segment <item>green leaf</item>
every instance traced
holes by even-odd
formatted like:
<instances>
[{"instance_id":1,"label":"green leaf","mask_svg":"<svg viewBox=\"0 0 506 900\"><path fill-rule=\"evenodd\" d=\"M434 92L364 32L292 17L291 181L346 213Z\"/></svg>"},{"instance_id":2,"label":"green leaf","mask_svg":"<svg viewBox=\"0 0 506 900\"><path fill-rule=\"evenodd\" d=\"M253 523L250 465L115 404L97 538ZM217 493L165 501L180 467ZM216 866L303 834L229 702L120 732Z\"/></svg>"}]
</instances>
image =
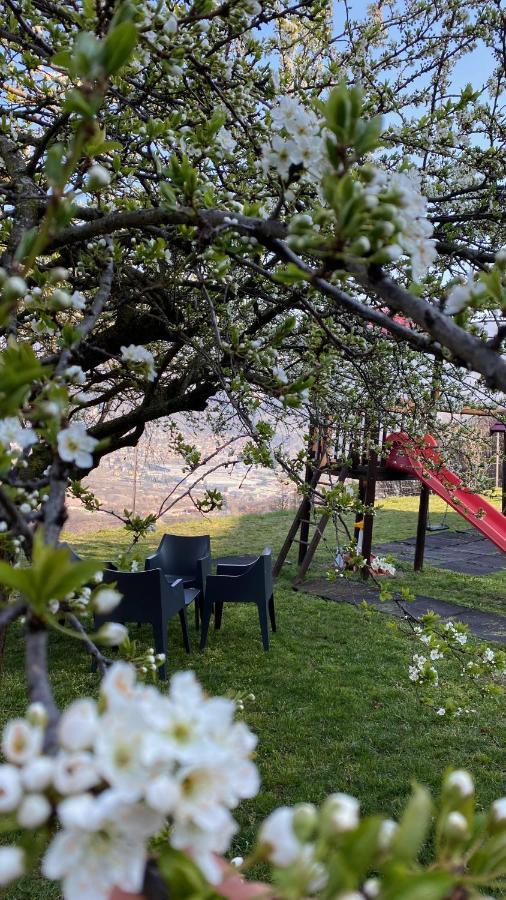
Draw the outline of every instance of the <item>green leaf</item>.
<instances>
[{"instance_id":1,"label":"green leaf","mask_svg":"<svg viewBox=\"0 0 506 900\"><path fill-rule=\"evenodd\" d=\"M10 339L8 346L0 354L0 416L5 416L16 414L35 381L42 379L46 373L49 374L49 369L44 370L30 345L26 343L17 343L14 339Z\"/></svg>"},{"instance_id":2,"label":"green leaf","mask_svg":"<svg viewBox=\"0 0 506 900\"><path fill-rule=\"evenodd\" d=\"M199 898L199 900L215 900L220 896L205 880L200 870L189 856L167 845L163 847L157 861L158 869L165 883L169 889L170 896L179 898L179 900L186 900L186 898Z\"/></svg>"},{"instance_id":3,"label":"green leaf","mask_svg":"<svg viewBox=\"0 0 506 900\"><path fill-rule=\"evenodd\" d=\"M458 881L458 877L447 872L427 872L405 877L400 884L382 890L382 900L441 900L449 896L451 890Z\"/></svg>"},{"instance_id":4,"label":"green leaf","mask_svg":"<svg viewBox=\"0 0 506 900\"><path fill-rule=\"evenodd\" d=\"M48 148L46 156L45 167L45 173L48 180L52 185L58 186L62 186L65 179L64 162L65 146L61 143L55 143Z\"/></svg>"},{"instance_id":5,"label":"green leaf","mask_svg":"<svg viewBox=\"0 0 506 900\"><path fill-rule=\"evenodd\" d=\"M0 582L11 588L20 592L35 609L42 613L47 602L52 599L62 600L67 594L74 592L92 578L100 567L95 560L72 561L68 548L55 548L44 543L43 532L39 528L34 538L32 563L29 567L17 569L0 560Z\"/></svg>"},{"instance_id":6,"label":"green leaf","mask_svg":"<svg viewBox=\"0 0 506 900\"><path fill-rule=\"evenodd\" d=\"M138 34L135 25L130 21L124 21L113 29L106 38L103 50L105 71L109 75L116 73L129 59L137 41Z\"/></svg>"},{"instance_id":7,"label":"green leaf","mask_svg":"<svg viewBox=\"0 0 506 900\"><path fill-rule=\"evenodd\" d=\"M52 57L51 62L53 65L60 68L69 69L71 65L72 57L70 50L64 50L57 53Z\"/></svg>"},{"instance_id":8,"label":"green leaf","mask_svg":"<svg viewBox=\"0 0 506 900\"><path fill-rule=\"evenodd\" d=\"M295 263L289 263L286 267L277 271L274 277L279 282L283 284L290 285L309 280L308 275L303 272Z\"/></svg>"},{"instance_id":9,"label":"green leaf","mask_svg":"<svg viewBox=\"0 0 506 900\"><path fill-rule=\"evenodd\" d=\"M416 859L427 835L431 821L432 801L430 794L426 788L415 784L413 794L408 803L391 842L391 848L392 854L395 858L410 862Z\"/></svg>"}]
</instances>

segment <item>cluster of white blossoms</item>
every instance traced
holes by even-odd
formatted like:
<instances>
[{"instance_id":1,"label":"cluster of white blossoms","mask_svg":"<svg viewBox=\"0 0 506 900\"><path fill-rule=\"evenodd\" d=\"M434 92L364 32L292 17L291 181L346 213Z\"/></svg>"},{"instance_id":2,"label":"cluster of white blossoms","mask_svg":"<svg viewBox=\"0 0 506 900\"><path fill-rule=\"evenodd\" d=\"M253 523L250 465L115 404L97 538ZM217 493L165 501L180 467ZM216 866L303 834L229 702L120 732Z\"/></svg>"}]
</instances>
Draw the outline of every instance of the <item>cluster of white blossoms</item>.
<instances>
[{"instance_id":1,"label":"cluster of white blossoms","mask_svg":"<svg viewBox=\"0 0 506 900\"><path fill-rule=\"evenodd\" d=\"M378 556L374 556L371 560L370 567L372 572L376 575L380 575L395 576L396 572L395 566L387 561L384 557Z\"/></svg>"},{"instance_id":2,"label":"cluster of white blossoms","mask_svg":"<svg viewBox=\"0 0 506 900\"><path fill-rule=\"evenodd\" d=\"M407 668L410 681L417 683L430 684L437 687L438 683L438 674L436 668L431 663L431 659L421 654L413 654L411 665Z\"/></svg>"},{"instance_id":3,"label":"cluster of white blossoms","mask_svg":"<svg viewBox=\"0 0 506 900\"><path fill-rule=\"evenodd\" d=\"M230 811L243 799L253 797L259 789L258 770L250 758L257 740L244 723L234 721L235 703L227 698L207 698L191 671L173 676L168 695L163 695L154 687L136 682L135 666L119 661L110 668L102 682L99 702L89 699L77 700L65 710L58 724L58 752L53 756L44 755L44 711L31 708L26 718L9 721L3 735L2 749L7 762L0 767L0 813L13 815L18 826L29 829L59 825L42 860L42 872L48 879L61 881L65 900L107 900L114 886L136 893L142 888L149 839L159 832L168 820L172 821L171 846L188 851L211 883L218 883L222 872L214 854L225 853L237 828ZM5 883L21 874L23 851L10 847L11 864L0 876Z\"/></svg>"},{"instance_id":4,"label":"cluster of white blossoms","mask_svg":"<svg viewBox=\"0 0 506 900\"><path fill-rule=\"evenodd\" d=\"M427 217L427 201L421 192L420 176L413 170L405 172L389 172L375 168L372 172L372 177L366 188L365 197L369 208L373 210L377 204L392 204L395 214L390 221L383 222L386 237L393 237L397 243L388 245L390 257L393 262L405 253L410 257L414 281L422 278L437 257L435 240L432 238L433 228Z\"/></svg>"},{"instance_id":5,"label":"cluster of white blossoms","mask_svg":"<svg viewBox=\"0 0 506 900\"><path fill-rule=\"evenodd\" d=\"M468 640L468 636L463 625L458 622L456 626L452 621L445 623L444 628L445 635L447 639L454 642L459 645L464 646Z\"/></svg>"},{"instance_id":6,"label":"cluster of white blossoms","mask_svg":"<svg viewBox=\"0 0 506 900\"><path fill-rule=\"evenodd\" d=\"M283 181L287 181L291 165L300 166L310 176L320 180L328 166L321 121L314 112L305 108L295 97L281 97L277 106L270 112L274 133L269 143L263 145L262 165L266 173L271 169L275 169Z\"/></svg>"},{"instance_id":7,"label":"cluster of white blossoms","mask_svg":"<svg viewBox=\"0 0 506 900\"><path fill-rule=\"evenodd\" d=\"M121 346L121 360L136 372L144 377L149 381L154 381L156 374L155 362L153 354L148 349L141 345Z\"/></svg>"}]
</instances>

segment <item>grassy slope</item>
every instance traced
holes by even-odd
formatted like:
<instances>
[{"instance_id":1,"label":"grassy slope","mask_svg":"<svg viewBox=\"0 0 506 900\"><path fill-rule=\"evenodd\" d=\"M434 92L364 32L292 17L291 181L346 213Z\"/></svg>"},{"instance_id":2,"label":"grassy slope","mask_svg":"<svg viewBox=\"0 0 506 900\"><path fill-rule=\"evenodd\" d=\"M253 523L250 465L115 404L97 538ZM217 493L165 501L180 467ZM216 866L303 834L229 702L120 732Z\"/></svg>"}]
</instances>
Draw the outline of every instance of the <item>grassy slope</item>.
<instances>
[{"instance_id":1,"label":"grassy slope","mask_svg":"<svg viewBox=\"0 0 506 900\"><path fill-rule=\"evenodd\" d=\"M247 721L260 737L258 758L264 784L260 797L243 805L237 814L242 828L234 850L242 855L247 851L256 823L276 805L304 800L318 801L330 791L341 790L360 796L365 812L380 810L395 815L413 777L437 790L441 771L450 764L468 767L476 774L479 799L484 805L503 792L506 769L504 717L495 702L483 703L473 720L442 721L417 703L406 679L406 668L412 648L408 640L392 631L388 617L375 615L370 620L351 606L329 603L292 591L287 576L279 580L276 595L279 629L268 655L261 648L255 611L247 607L225 608L221 633L211 632L207 651L186 656L182 649L178 622L170 626L170 669L193 667L210 693L240 690L256 694L256 701L245 713ZM210 531L214 554L256 552L269 543L276 552L290 523L292 513L274 513L263 516L227 517L200 524L189 520L173 528L181 533ZM88 661L81 649L56 636L52 642L52 676L58 703L96 691L97 681L89 672ZM486 606L492 595L500 597L506 611L506 588L499 578L470 578L431 571L412 579L420 592L438 591L438 595ZM9 635L2 689L2 718L19 714L25 704L20 633L13 628ZM388 502L392 510L379 515L376 531L377 541L413 534L415 515L405 499ZM106 532L72 541L77 550L104 558L115 555L124 538L117 532ZM9 893L9 900L57 898L58 890L36 879L28 879ZM150 630L132 628L133 635L151 644ZM152 535L148 547L156 546L159 535ZM330 559L322 551L319 556L322 565ZM294 571L293 563L285 569L288 575Z\"/></svg>"}]
</instances>

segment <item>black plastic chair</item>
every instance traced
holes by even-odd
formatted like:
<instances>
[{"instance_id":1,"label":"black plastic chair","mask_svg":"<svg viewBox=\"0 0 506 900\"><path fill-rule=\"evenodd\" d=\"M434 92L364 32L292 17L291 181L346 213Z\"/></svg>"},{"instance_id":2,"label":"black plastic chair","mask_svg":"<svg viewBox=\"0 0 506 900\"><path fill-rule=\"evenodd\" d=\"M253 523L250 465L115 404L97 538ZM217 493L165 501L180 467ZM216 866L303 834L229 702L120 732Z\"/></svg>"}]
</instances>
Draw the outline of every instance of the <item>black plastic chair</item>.
<instances>
[{"instance_id":1,"label":"black plastic chair","mask_svg":"<svg viewBox=\"0 0 506 900\"><path fill-rule=\"evenodd\" d=\"M185 593L183 581L179 579L170 584L159 568L155 570L133 573L105 570L103 580L105 584L116 582L117 589L123 596L119 604L109 613L105 615L94 614L96 628L109 621L125 624L129 622L147 623L152 625L156 653L164 653L167 659L168 644L167 631L169 621L179 614L182 629L184 646L188 654L191 650L186 612ZM163 680L167 680L167 668L165 663L158 671Z\"/></svg>"},{"instance_id":2,"label":"black plastic chair","mask_svg":"<svg viewBox=\"0 0 506 900\"><path fill-rule=\"evenodd\" d=\"M182 579L184 585L187 606L195 599L195 626L199 629L199 618L207 577L211 571L210 535L193 536L184 536L165 534L162 539L156 552L147 558L145 562L145 570L161 569L170 584L177 579Z\"/></svg>"},{"instance_id":3,"label":"black plastic chair","mask_svg":"<svg viewBox=\"0 0 506 900\"><path fill-rule=\"evenodd\" d=\"M263 648L267 651L269 647L268 615L271 623L272 631L276 633L276 623L273 590L272 563L272 552L270 548L266 548L260 557L249 565L218 564L217 574L207 576L203 603L202 626L200 647L202 651L206 646L210 619L214 607L215 615L215 630L221 629L223 606L225 602L242 603L253 603L257 605L261 631Z\"/></svg>"}]
</instances>

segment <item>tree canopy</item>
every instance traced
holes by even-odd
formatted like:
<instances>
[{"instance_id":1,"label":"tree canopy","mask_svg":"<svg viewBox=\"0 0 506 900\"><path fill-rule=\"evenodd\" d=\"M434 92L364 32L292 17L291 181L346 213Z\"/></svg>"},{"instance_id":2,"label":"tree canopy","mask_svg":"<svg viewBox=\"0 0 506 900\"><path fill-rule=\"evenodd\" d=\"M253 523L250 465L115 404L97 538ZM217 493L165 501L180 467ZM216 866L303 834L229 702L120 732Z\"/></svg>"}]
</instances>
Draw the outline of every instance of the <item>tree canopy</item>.
<instances>
[{"instance_id":1,"label":"tree canopy","mask_svg":"<svg viewBox=\"0 0 506 900\"><path fill-rule=\"evenodd\" d=\"M0 145L4 207L1 236L5 274L3 333L33 346L46 374L53 370L65 346L66 361L57 390L61 421L85 417L98 444L93 457L138 440L146 422L180 411L204 409L212 396L222 390L246 410L261 395L281 398L288 406L304 400L303 389L318 381L322 353L332 354L335 379L351 370L367 381L369 359L398 359L404 345L450 366L477 371L489 388L505 389L504 256L504 14L495 0L439 3L421 1L373 3L356 19L349 4L269 2L123 3L74 2L61 8L42 0L8 0L2 29L4 102ZM481 65L468 84L463 78L478 60Z\"/></svg>"}]
</instances>

